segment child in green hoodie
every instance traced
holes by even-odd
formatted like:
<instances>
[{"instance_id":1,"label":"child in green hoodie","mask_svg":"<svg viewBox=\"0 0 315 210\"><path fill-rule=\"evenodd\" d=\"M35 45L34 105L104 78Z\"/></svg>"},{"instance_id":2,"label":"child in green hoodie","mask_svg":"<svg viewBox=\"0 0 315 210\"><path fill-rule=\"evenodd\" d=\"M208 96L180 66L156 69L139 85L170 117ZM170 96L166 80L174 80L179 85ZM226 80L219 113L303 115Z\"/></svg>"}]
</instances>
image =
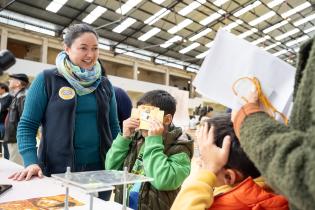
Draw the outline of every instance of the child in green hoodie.
<instances>
[{"instance_id":1,"label":"child in green hoodie","mask_svg":"<svg viewBox=\"0 0 315 210\"><path fill-rule=\"evenodd\" d=\"M154 178L152 182L132 185L128 187L128 206L134 209L169 210L178 192L181 185L190 172L190 163L193 153L193 143L186 134L183 134L182 129L174 126L172 122L173 117L176 110L176 101L168 92L161 90L153 90L143 95L138 102L136 106L144 105L156 107L164 112L163 123L153 119L149 119L149 130L138 129L140 124L140 119L131 117L123 122L123 133L118 135L114 141L111 148L108 152L106 158L105 166L107 170L121 170L126 166L129 172L143 175ZM122 187L116 187L115 192L115 201L122 204Z\"/></svg>"}]
</instances>

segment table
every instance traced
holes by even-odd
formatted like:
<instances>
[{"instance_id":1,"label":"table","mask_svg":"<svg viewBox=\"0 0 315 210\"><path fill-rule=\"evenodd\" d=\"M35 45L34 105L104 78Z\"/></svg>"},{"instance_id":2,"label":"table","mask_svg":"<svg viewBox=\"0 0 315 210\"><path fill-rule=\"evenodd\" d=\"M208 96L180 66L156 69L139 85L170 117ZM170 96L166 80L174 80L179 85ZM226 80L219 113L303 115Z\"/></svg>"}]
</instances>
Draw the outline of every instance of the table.
<instances>
[{"instance_id":1,"label":"table","mask_svg":"<svg viewBox=\"0 0 315 210\"><path fill-rule=\"evenodd\" d=\"M33 178L29 181L14 181L7 178L13 173L23 169L23 167L6 159L0 158L0 184L11 184L14 186L4 193L0 195L0 203L11 201L21 200L38 197L51 196L56 195L65 194L65 188L63 188L59 182L54 179L49 177L45 177L41 179L36 177ZM90 197L74 187L70 187L70 196L76 199L85 204L84 206L80 206L72 207L69 209L84 210L89 209L89 201ZM107 209L116 210L122 210L122 205L112 201L104 201L98 198L94 198L93 210L102 210Z\"/></svg>"}]
</instances>

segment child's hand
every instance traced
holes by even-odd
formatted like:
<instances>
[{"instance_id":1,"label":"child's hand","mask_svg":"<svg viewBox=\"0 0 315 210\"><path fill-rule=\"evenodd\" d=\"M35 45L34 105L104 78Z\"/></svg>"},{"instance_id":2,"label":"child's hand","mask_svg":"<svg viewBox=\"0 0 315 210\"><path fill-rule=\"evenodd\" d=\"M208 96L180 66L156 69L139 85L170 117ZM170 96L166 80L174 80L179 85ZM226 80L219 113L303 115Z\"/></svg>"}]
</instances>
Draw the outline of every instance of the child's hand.
<instances>
[{"instance_id":1,"label":"child's hand","mask_svg":"<svg viewBox=\"0 0 315 210\"><path fill-rule=\"evenodd\" d=\"M148 136L162 136L164 129L164 127L162 123L157 120L153 119L154 120L150 120L149 123L150 127L148 131Z\"/></svg>"},{"instance_id":2,"label":"child's hand","mask_svg":"<svg viewBox=\"0 0 315 210\"><path fill-rule=\"evenodd\" d=\"M204 123L206 124L202 126L198 129L197 134L197 141L199 149L201 161L201 167L212 172L216 174L217 173L225 166L228 160L231 142L231 140L229 136L224 137L222 148L216 146L214 136L214 126L211 126L210 130L208 132L208 123Z\"/></svg>"},{"instance_id":3,"label":"child's hand","mask_svg":"<svg viewBox=\"0 0 315 210\"><path fill-rule=\"evenodd\" d=\"M140 121L139 119L133 118L128 118L127 120L123 121L123 137L126 138L130 138L130 136L134 133L136 128L139 127Z\"/></svg>"}]
</instances>

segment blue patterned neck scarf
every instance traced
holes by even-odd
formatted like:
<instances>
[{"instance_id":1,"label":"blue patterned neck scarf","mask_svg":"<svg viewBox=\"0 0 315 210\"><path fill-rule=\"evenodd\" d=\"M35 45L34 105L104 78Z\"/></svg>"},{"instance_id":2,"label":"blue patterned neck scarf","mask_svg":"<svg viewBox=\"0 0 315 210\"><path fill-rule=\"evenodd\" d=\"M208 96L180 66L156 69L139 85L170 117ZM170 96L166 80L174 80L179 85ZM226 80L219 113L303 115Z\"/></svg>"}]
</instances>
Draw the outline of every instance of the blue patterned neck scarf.
<instances>
[{"instance_id":1,"label":"blue patterned neck scarf","mask_svg":"<svg viewBox=\"0 0 315 210\"><path fill-rule=\"evenodd\" d=\"M98 86L101 80L100 81L101 75L101 66L99 62L97 61L95 65L89 70L83 69L78 66L73 64L69 59L65 51L61 51L56 58L56 65L59 73L65 77L66 79L71 85L75 90L77 94L81 96L84 95L92 93Z\"/></svg>"}]
</instances>

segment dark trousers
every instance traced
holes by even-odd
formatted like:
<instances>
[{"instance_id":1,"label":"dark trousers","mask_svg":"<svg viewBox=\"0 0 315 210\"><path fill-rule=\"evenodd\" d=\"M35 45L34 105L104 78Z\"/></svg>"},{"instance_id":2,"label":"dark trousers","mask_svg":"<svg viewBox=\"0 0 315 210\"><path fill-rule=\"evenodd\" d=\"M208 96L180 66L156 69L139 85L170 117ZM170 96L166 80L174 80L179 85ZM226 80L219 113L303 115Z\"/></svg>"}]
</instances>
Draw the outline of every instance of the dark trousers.
<instances>
[{"instance_id":1,"label":"dark trousers","mask_svg":"<svg viewBox=\"0 0 315 210\"><path fill-rule=\"evenodd\" d=\"M5 142L2 143L3 149L3 156L4 158L9 160L10 156L7 143ZM4 124L0 123L0 139L3 139L4 138L4 134L5 130Z\"/></svg>"},{"instance_id":2,"label":"dark trousers","mask_svg":"<svg viewBox=\"0 0 315 210\"><path fill-rule=\"evenodd\" d=\"M97 163L95 164L77 164L75 167L75 172L92 171L103 170L102 163ZM101 192L98 192L99 196L98 197L103 200L108 201L109 201L112 191L105 191Z\"/></svg>"}]
</instances>

